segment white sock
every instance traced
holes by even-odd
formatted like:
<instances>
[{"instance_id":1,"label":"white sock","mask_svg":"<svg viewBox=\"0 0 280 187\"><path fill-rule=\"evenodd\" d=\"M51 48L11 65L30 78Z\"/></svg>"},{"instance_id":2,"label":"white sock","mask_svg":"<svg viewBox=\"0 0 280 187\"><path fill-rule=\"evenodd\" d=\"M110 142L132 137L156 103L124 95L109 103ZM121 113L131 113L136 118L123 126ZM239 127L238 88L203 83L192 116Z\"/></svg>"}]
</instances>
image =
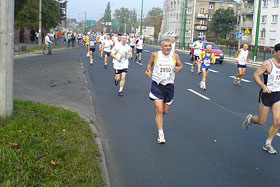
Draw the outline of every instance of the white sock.
<instances>
[{"instance_id":1,"label":"white sock","mask_svg":"<svg viewBox=\"0 0 280 187\"><path fill-rule=\"evenodd\" d=\"M159 134L160 135L161 134L165 134L163 132L163 128L162 130L158 130Z\"/></svg>"},{"instance_id":2,"label":"white sock","mask_svg":"<svg viewBox=\"0 0 280 187\"><path fill-rule=\"evenodd\" d=\"M122 92L123 88L124 87L120 87L119 92Z\"/></svg>"},{"instance_id":3,"label":"white sock","mask_svg":"<svg viewBox=\"0 0 280 187\"><path fill-rule=\"evenodd\" d=\"M264 144L268 145L266 144L271 144L272 140L266 139L266 143Z\"/></svg>"}]
</instances>

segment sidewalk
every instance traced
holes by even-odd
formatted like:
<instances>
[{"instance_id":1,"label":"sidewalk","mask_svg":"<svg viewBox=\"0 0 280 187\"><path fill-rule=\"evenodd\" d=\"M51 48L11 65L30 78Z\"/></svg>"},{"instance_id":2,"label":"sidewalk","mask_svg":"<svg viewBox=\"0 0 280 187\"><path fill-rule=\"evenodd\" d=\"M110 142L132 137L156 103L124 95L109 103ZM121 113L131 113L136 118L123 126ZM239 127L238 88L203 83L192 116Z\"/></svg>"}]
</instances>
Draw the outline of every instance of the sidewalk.
<instances>
[{"instance_id":1,"label":"sidewalk","mask_svg":"<svg viewBox=\"0 0 280 187\"><path fill-rule=\"evenodd\" d=\"M62 107L76 112L88 121L92 123L92 119L95 119L95 111L91 96L81 64L80 55L81 51L74 47L75 48L67 48L57 49L54 55L42 55L40 50L40 54L33 52L23 55L18 55L14 62L14 99L37 102L48 104L53 106ZM110 186L105 160L100 138L99 139L98 131L94 125L95 124L90 124L91 129L98 135L95 140L99 147L102 158L103 171L105 186Z\"/></svg>"}]
</instances>

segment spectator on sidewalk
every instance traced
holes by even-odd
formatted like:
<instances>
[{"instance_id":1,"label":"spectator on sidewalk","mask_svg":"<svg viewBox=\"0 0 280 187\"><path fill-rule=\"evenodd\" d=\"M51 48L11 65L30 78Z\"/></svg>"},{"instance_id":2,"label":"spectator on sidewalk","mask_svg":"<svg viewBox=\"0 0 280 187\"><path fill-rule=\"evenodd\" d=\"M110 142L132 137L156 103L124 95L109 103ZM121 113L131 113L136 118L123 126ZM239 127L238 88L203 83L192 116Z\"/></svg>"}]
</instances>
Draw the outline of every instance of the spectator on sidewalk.
<instances>
[{"instance_id":1,"label":"spectator on sidewalk","mask_svg":"<svg viewBox=\"0 0 280 187\"><path fill-rule=\"evenodd\" d=\"M71 42L73 48L74 46L75 36L73 31L72 33L71 36Z\"/></svg>"},{"instance_id":2,"label":"spectator on sidewalk","mask_svg":"<svg viewBox=\"0 0 280 187\"><path fill-rule=\"evenodd\" d=\"M39 36L39 32L36 31L35 35L35 39L37 45L38 44Z\"/></svg>"},{"instance_id":3,"label":"spectator on sidewalk","mask_svg":"<svg viewBox=\"0 0 280 187\"><path fill-rule=\"evenodd\" d=\"M48 54L51 55L52 53L52 43L50 35L50 33L48 33L45 38L45 44L47 45L48 49Z\"/></svg>"},{"instance_id":4,"label":"spectator on sidewalk","mask_svg":"<svg viewBox=\"0 0 280 187\"><path fill-rule=\"evenodd\" d=\"M32 43L35 41L35 32L32 28L29 35L29 37Z\"/></svg>"}]
</instances>

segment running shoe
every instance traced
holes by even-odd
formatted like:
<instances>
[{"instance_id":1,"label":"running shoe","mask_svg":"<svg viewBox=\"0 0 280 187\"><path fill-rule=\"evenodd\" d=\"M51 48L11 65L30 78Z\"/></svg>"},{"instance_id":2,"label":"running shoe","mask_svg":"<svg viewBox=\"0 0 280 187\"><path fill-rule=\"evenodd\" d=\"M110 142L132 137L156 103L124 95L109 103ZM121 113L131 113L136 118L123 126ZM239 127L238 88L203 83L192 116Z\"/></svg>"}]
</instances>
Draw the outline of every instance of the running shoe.
<instances>
[{"instance_id":1,"label":"running shoe","mask_svg":"<svg viewBox=\"0 0 280 187\"><path fill-rule=\"evenodd\" d=\"M237 78L235 77L233 81L234 84L237 84Z\"/></svg>"},{"instance_id":2,"label":"running shoe","mask_svg":"<svg viewBox=\"0 0 280 187\"><path fill-rule=\"evenodd\" d=\"M241 82L239 80L237 83L238 86L241 86Z\"/></svg>"},{"instance_id":3,"label":"running shoe","mask_svg":"<svg viewBox=\"0 0 280 187\"><path fill-rule=\"evenodd\" d=\"M198 75L201 74L201 71L198 71L197 73Z\"/></svg>"},{"instance_id":4,"label":"running shoe","mask_svg":"<svg viewBox=\"0 0 280 187\"><path fill-rule=\"evenodd\" d=\"M118 93L119 96L123 96L123 93L121 92Z\"/></svg>"},{"instance_id":5,"label":"running shoe","mask_svg":"<svg viewBox=\"0 0 280 187\"><path fill-rule=\"evenodd\" d=\"M242 125L242 126L245 131L249 129L247 128L249 128L251 124L250 121L253 115L251 114L247 115L247 116Z\"/></svg>"},{"instance_id":6,"label":"running shoe","mask_svg":"<svg viewBox=\"0 0 280 187\"><path fill-rule=\"evenodd\" d=\"M204 84L202 89L205 90L206 90L206 84Z\"/></svg>"},{"instance_id":7,"label":"running shoe","mask_svg":"<svg viewBox=\"0 0 280 187\"><path fill-rule=\"evenodd\" d=\"M157 138L159 144L165 144L166 140L165 142L164 134L159 134L158 140Z\"/></svg>"},{"instance_id":8,"label":"running shoe","mask_svg":"<svg viewBox=\"0 0 280 187\"><path fill-rule=\"evenodd\" d=\"M108 67L107 64L104 64L104 68L106 69Z\"/></svg>"},{"instance_id":9,"label":"running shoe","mask_svg":"<svg viewBox=\"0 0 280 187\"><path fill-rule=\"evenodd\" d=\"M192 65L191 70L192 74L194 71L194 67Z\"/></svg>"},{"instance_id":10,"label":"running shoe","mask_svg":"<svg viewBox=\"0 0 280 187\"><path fill-rule=\"evenodd\" d=\"M91 54L87 53L87 57L90 57L90 55Z\"/></svg>"},{"instance_id":11,"label":"running shoe","mask_svg":"<svg viewBox=\"0 0 280 187\"><path fill-rule=\"evenodd\" d=\"M90 63L90 65L93 65L93 60L91 60Z\"/></svg>"},{"instance_id":12,"label":"running shoe","mask_svg":"<svg viewBox=\"0 0 280 187\"><path fill-rule=\"evenodd\" d=\"M277 152L272 146L271 144L267 144L263 146L263 150L266 151L271 154L276 154Z\"/></svg>"},{"instance_id":13,"label":"running shoe","mask_svg":"<svg viewBox=\"0 0 280 187\"><path fill-rule=\"evenodd\" d=\"M142 66L143 64L140 62L137 63Z\"/></svg>"},{"instance_id":14,"label":"running shoe","mask_svg":"<svg viewBox=\"0 0 280 187\"><path fill-rule=\"evenodd\" d=\"M114 82L116 86L118 85L118 81L115 80Z\"/></svg>"}]
</instances>

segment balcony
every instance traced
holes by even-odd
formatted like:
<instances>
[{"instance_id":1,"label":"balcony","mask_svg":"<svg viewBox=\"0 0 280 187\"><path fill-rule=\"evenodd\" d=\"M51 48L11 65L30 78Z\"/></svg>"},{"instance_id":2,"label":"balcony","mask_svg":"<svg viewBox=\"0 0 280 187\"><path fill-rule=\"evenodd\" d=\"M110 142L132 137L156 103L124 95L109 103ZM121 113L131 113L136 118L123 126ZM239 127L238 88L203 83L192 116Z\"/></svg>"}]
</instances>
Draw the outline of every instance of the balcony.
<instances>
[{"instance_id":1,"label":"balcony","mask_svg":"<svg viewBox=\"0 0 280 187\"><path fill-rule=\"evenodd\" d=\"M202 14L198 14L197 17L199 19L208 19L208 14L204 13Z\"/></svg>"},{"instance_id":2,"label":"balcony","mask_svg":"<svg viewBox=\"0 0 280 187\"><path fill-rule=\"evenodd\" d=\"M244 8L242 11L242 15L253 15L254 13L254 8Z\"/></svg>"},{"instance_id":3,"label":"balcony","mask_svg":"<svg viewBox=\"0 0 280 187\"><path fill-rule=\"evenodd\" d=\"M203 25L197 25L199 26L195 26L195 29L199 31L206 31L207 30L207 26Z\"/></svg>"},{"instance_id":4,"label":"balcony","mask_svg":"<svg viewBox=\"0 0 280 187\"><path fill-rule=\"evenodd\" d=\"M251 21L247 21L242 23L242 28L248 28L246 27L251 28L253 27L253 22Z\"/></svg>"}]
</instances>

